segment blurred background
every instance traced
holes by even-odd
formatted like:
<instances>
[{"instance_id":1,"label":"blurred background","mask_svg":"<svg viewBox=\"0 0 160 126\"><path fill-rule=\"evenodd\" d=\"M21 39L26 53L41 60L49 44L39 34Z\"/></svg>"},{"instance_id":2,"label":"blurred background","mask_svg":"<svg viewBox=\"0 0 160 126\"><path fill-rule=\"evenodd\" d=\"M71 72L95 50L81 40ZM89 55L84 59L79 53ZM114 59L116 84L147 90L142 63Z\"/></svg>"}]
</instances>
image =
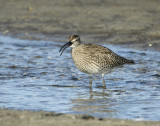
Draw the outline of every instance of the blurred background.
<instances>
[{"instance_id":1,"label":"blurred background","mask_svg":"<svg viewBox=\"0 0 160 126\"><path fill-rule=\"evenodd\" d=\"M160 34L160 0L121 0L123 1L115 0L65 0L15 0L0 0L0 29L1 33L5 34L11 34L20 37L24 38L35 39L42 38L42 34L44 38L55 40L55 36L60 35L61 39L60 41L64 41L69 35L73 34L77 34L82 35L82 39L86 40L90 42L99 42L125 44L138 44L137 48L143 49L150 48L154 47L154 50L159 50L160 48L159 42Z\"/></svg>"}]
</instances>

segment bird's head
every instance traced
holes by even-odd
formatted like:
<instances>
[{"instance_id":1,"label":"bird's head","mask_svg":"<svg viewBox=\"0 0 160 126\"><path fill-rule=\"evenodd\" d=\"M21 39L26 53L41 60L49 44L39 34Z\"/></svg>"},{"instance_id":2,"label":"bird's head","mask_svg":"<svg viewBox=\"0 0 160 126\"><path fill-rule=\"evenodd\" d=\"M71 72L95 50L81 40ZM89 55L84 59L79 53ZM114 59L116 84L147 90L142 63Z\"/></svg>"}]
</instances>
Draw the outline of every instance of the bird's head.
<instances>
[{"instance_id":1,"label":"bird's head","mask_svg":"<svg viewBox=\"0 0 160 126\"><path fill-rule=\"evenodd\" d=\"M77 35L73 35L69 37L69 42L68 42L62 46L60 50L58 51L61 53L60 56L62 55L63 51L68 47L74 48L75 47L80 44L80 37Z\"/></svg>"}]
</instances>

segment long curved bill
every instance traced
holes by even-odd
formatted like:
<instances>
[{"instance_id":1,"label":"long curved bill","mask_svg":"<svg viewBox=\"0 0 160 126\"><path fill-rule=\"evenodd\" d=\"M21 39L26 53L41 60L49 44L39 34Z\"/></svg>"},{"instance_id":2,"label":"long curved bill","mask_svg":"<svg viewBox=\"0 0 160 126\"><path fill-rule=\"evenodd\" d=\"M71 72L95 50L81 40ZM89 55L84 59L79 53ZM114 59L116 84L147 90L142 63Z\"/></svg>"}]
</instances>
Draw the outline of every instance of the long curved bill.
<instances>
[{"instance_id":1,"label":"long curved bill","mask_svg":"<svg viewBox=\"0 0 160 126\"><path fill-rule=\"evenodd\" d=\"M68 41L70 42L68 42L64 45L63 45L59 51L60 55L61 56L64 50L71 45L72 45L72 42Z\"/></svg>"}]
</instances>

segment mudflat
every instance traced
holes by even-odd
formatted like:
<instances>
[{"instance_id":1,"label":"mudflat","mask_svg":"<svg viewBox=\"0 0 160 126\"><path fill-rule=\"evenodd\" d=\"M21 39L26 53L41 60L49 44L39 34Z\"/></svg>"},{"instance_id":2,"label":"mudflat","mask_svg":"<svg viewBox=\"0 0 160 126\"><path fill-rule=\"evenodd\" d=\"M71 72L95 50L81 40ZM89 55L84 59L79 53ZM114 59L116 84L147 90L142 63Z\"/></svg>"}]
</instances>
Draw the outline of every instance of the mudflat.
<instances>
[{"instance_id":1,"label":"mudflat","mask_svg":"<svg viewBox=\"0 0 160 126\"><path fill-rule=\"evenodd\" d=\"M82 115L75 115L65 114L50 112L38 111L40 112L26 111L17 111L4 109L0 109L0 125L5 126L26 126L24 125L31 126L54 126L52 125L61 126L63 125L68 126L98 126L96 125L103 126L144 126L159 126L160 124L160 122L144 121L137 121L127 120L113 119L97 118L92 116Z\"/></svg>"},{"instance_id":2,"label":"mudflat","mask_svg":"<svg viewBox=\"0 0 160 126\"><path fill-rule=\"evenodd\" d=\"M4 34L11 34L17 37L22 37L28 39L42 39L42 34L48 39L54 40L57 35L65 41L67 36L74 34L79 34L84 42L98 42L114 44L129 44L130 47L147 50L146 49L160 50L160 41L159 43L160 35L160 23L159 25L160 17L160 1L156 0L143 0L139 1L135 0L130 1L128 0L119 1L115 0L105 0L107 1L99 0L81 0L77 1L69 0L53 0L55 1L47 0L11 0L3 1L5 0L0 0L0 32Z\"/></svg>"}]
</instances>

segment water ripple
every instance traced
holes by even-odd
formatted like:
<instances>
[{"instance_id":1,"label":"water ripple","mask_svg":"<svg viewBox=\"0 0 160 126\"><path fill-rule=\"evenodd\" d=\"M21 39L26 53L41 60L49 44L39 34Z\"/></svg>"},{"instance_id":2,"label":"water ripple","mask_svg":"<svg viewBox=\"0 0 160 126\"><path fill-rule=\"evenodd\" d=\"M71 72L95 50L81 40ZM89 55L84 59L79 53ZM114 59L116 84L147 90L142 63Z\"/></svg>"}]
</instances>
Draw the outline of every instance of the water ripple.
<instances>
[{"instance_id":1,"label":"water ripple","mask_svg":"<svg viewBox=\"0 0 160 126\"><path fill-rule=\"evenodd\" d=\"M63 43L47 41L23 40L4 36L0 36L0 43L1 47L0 54L0 87L0 108L6 108L26 110L39 110L52 111L64 113L88 114L93 116L113 118L128 119L133 119L156 120L160 120L160 111L159 107L160 103L160 52L141 51L132 49L123 48L119 46L105 45L117 53L127 58L132 59L137 63L134 65L126 65L122 68L116 70L116 71L106 75L106 91L102 87L102 83L101 76L95 75L93 82L93 88L89 89L88 75L85 74L76 69L73 63L69 49L65 51L64 55L60 57L58 52Z\"/></svg>"}]
</instances>

